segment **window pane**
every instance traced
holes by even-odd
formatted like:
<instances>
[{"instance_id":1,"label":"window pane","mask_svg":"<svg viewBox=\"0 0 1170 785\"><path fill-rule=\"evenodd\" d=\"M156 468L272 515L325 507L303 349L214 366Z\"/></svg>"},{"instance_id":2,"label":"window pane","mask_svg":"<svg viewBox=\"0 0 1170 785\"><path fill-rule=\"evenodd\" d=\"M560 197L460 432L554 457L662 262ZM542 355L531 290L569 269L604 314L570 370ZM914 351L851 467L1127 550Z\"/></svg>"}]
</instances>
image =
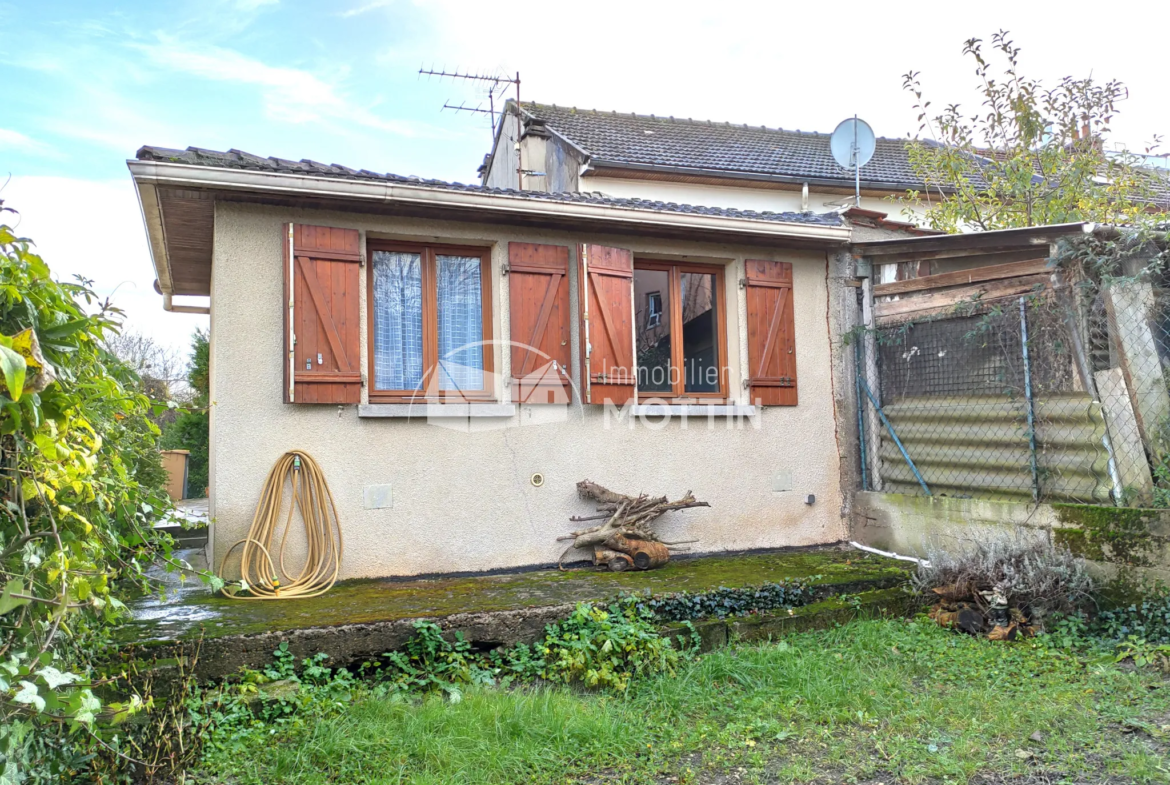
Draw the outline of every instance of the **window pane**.
<instances>
[{"instance_id":1,"label":"window pane","mask_svg":"<svg viewBox=\"0 0 1170 785\"><path fill-rule=\"evenodd\" d=\"M682 304L684 376L686 392L720 392L720 359L718 355L718 342L715 274L702 273L681 273L680 299Z\"/></svg>"},{"instance_id":2,"label":"window pane","mask_svg":"<svg viewBox=\"0 0 1170 785\"><path fill-rule=\"evenodd\" d=\"M670 275L668 271L634 269L637 368L638 392L673 392L673 379L671 361L671 318ZM599 322L592 329L603 329Z\"/></svg>"},{"instance_id":3,"label":"window pane","mask_svg":"<svg viewBox=\"0 0 1170 785\"><path fill-rule=\"evenodd\" d=\"M421 387L423 371L421 261L419 254L382 251L375 251L373 257L374 293L374 369L376 389L391 390L415 390Z\"/></svg>"},{"instance_id":4,"label":"window pane","mask_svg":"<svg viewBox=\"0 0 1170 785\"><path fill-rule=\"evenodd\" d=\"M475 257L436 255L437 271L439 386L440 390L463 390L476 391L484 389L483 368L484 348L483 344L481 258Z\"/></svg>"}]
</instances>

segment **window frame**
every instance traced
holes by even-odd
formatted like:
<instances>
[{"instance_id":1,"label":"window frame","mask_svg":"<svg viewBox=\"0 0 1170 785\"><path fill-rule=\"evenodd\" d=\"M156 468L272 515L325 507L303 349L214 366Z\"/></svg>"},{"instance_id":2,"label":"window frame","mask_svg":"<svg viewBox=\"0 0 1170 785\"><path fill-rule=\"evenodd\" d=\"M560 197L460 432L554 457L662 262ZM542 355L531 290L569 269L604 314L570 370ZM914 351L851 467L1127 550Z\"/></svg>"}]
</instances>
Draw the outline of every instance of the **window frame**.
<instances>
[{"instance_id":1,"label":"window frame","mask_svg":"<svg viewBox=\"0 0 1170 785\"><path fill-rule=\"evenodd\" d=\"M366 266L367 339L368 397L370 403L392 403L497 402L494 380L494 351L492 313L491 249L480 246L466 246L371 239L367 241ZM377 335L375 328L376 304L374 288L374 255L376 251L419 254L422 294L423 382L420 390L391 390L377 388L375 365ZM473 257L480 259L484 389L478 390L438 390L433 395L426 392L438 368L438 320L437 255Z\"/></svg>"},{"instance_id":2,"label":"window frame","mask_svg":"<svg viewBox=\"0 0 1170 785\"><path fill-rule=\"evenodd\" d=\"M671 392L644 392L637 389L637 401L662 400L679 403L690 401L711 403L730 400L729 367L727 348L725 265L642 259L635 257L633 261L634 277L641 270L665 271L669 273L669 289L666 293L667 300L670 304L671 368L685 369L683 353L684 349L681 298L681 275L685 273L710 274L715 277L715 290L713 294L716 311L716 340L719 353L719 392L685 392L685 371L680 371L678 379ZM637 340L635 335L634 374L637 379Z\"/></svg>"}]
</instances>

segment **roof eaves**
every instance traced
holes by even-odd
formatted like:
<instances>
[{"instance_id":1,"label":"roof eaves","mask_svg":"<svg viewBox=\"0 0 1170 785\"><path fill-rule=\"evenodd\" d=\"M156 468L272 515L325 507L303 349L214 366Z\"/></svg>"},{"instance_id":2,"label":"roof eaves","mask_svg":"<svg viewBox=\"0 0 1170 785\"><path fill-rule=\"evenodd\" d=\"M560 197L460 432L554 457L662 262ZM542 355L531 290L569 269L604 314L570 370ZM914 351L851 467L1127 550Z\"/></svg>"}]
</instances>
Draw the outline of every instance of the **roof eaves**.
<instances>
[{"instance_id":1,"label":"roof eaves","mask_svg":"<svg viewBox=\"0 0 1170 785\"><path fill-rule=\"evenodd\" d=\"M847 230L836 216L759 212L577 194L552 194L495 189L363 172L356 177L312 169L305 163L289 162L284 172L271 164L264 168L193 163L170 154L184 152L144 147L136 160L127 161L136 181L201 188L223 188L240 192L296 194L410 203L523 214L656 225L666 228L704 228L715 231L842 242L847 241Z\"/></svg>"}]
</instances>

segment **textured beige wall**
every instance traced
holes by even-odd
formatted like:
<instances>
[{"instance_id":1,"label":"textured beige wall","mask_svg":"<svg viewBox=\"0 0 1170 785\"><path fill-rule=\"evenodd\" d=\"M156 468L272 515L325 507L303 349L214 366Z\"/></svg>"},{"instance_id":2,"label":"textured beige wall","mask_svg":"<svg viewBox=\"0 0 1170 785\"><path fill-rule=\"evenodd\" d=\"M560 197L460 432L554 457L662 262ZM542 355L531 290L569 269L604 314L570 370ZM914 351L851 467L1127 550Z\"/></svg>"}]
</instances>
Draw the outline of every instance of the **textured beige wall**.
<instances>
[{"instance_id":1,"label":"textured beige wall","mask_svg":"<svg viewBox=\"0 0 1170 785\"><path fill-rule=\"evenodd\" d=\"M697 551L716 551L837 542L846 535L834 423L824 254L627 238L221 203L216 208L212 309L212 508L216 562L247 531L266 473L282 452L298 447L312 454L324 470L336 498L345 540L342 578L493 569L553 562L564 547L555 538L575 528L567 518L592 510L576 496L574 484L585 477L625 492L644 491L678 496L689 489L712 506L676 514L662 527L670 540L698 539ZM458 431L416 420L358 419L357 408L282 404L283 333L281 223L290 221L359 228L369 236L492 245L495 337L506 339L507 279L500 274L509 241L546 242L574 246L581 240L632 248L637 255L714 260L727 264L727 318L732 390L743 399L742 370L747 365L743 291L739 287L744 258L774 258L793 262L799 406L764 409L757 424L723 419L659 423L607 421L602 407L573 407L561 421L536 424L561 412L524 407L512 421L476 421ZM364 509L363 489L372 484L392 485L392 509ZM791 491L773 492L776 474L791 476ZM506 352L498 350L496 368L506 375ZM534 471L545 475L542 488L529 483ZM806 494L817 496L814 506L804 504Z\"/></svg>"}]
</instances>

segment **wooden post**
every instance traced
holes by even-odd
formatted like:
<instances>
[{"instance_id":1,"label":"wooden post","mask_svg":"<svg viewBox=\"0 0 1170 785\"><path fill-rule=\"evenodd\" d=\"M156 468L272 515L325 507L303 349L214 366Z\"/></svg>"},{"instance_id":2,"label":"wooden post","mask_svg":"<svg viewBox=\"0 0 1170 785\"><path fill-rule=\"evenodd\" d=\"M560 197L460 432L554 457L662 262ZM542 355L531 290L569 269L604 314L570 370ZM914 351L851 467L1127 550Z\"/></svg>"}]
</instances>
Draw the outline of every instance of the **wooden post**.
<instances>
[{"instance_id":1,"label":"wooden post","mask_svg":"<svg viewBox=\"0 0 1170 785\"><path fill-rule=\"evenodd\" d=\"M1162 454L1161 433L1170 418L1170 402L1155 339L1149 323L1154 305L1153 286L1147 281L1135 280L1110 285L1103 291L1112 340L1117 348L1121 367L1140 434L1147 453L1154 458Z\"/></svg>"},{"instance_id":2,"label":"wooden post","mask_svg":"<svg viewBox=\"0 0 1170 785\"><path fill-rule=\"evenodd\" d=\"M1122 494L1116 503L1127 506L1147 506L1152 502L1153 490L1153 481L1128 389L1120 367L1097 372L1094 376L1108 430L1112 461L1117 475L1116 481L1121 487Z\"/></svg>"},{"instance_id":3,"label":"wooden post","mask_svg":"<svg viewBox=\"0 0 1170 785\"><path fill-rule=\"evenodd\" d=\"M877 361L876 319L874 310L873 287L873 280L872 276L862 279L862 316L865 329L864 338L864 355L863 374L878 405L881 404L880 382ZM875 491L882 491L883 483L880 472L880 442L881 426L875 406L866 406L865 424L867 435L867 452L870 464L868 468L870 488Z\"/></svg>"}]
</instances>

